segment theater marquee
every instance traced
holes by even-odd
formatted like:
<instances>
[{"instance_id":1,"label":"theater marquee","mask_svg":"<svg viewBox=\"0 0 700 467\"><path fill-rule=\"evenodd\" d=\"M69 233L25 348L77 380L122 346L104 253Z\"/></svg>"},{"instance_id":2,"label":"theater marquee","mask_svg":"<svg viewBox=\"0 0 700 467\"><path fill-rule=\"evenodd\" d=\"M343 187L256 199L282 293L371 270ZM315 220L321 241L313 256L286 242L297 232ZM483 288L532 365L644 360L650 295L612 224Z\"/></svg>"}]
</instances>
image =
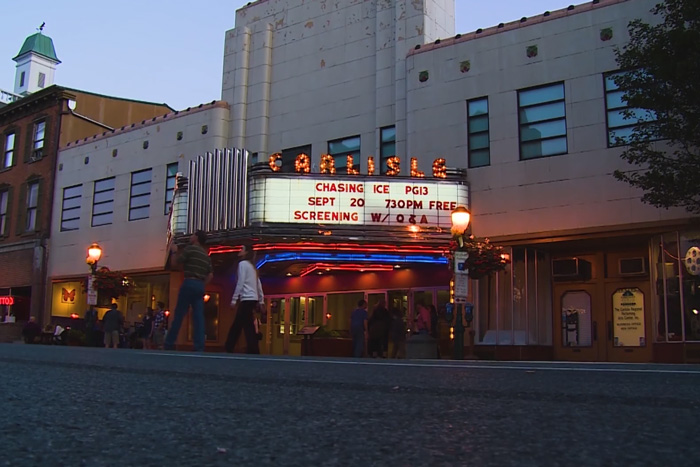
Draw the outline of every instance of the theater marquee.
<instances>
[{"instance_id":1,"label":"theater marquee","mask_svg":"<svg viewBox=\"0 0 700 467\"><path fill-rule=\"evenodd\" d=\"M454 182L406 179L402 180L372 177L368 179L342 179L334 177L268 177L255 179L251 184L249 218L250 222L317 224L335 224L400 227L409 225L451 227L451 212L459 205L468 206L468 191L465 185Z\"/></svg>"}]
</instances>

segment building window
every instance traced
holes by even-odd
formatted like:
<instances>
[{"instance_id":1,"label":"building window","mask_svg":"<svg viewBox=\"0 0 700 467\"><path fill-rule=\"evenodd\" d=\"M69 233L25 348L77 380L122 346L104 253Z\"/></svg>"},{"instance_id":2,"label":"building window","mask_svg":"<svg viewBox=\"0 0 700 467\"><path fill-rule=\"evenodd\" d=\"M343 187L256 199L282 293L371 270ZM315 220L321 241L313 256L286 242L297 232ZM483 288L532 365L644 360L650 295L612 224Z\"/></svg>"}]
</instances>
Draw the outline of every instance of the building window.
<instances>
[{"instance_id":1,"label":"building window","mask_svg":"<svg viewBox=\"0 0 700 467\"><path fill-rule=\"evenodd\" d=\"M79 228L82 191L82 185L74 185L76 186L68 187L63 189L63 196L60 231L65 231L78 230Z\"/></svg>"},{"instance_id":2,"label":"building window","mask_svg":"<svg viewBox=\"0 0 700 467\"><path fill-rule=\"evenodd\" d=\"M519 119L520 156L521 160L558 155L567 153L567 139L565 105L564 82L540 87L518 91Z\"/></svg>"},{"instance_id":3,"label":"building window","mask_svg":"<svg viewBox=\"0 0 700 467\"><path fill-rule=\"evenodd\" d=\"M132 172L131 177L130 202L129 205L129 221L144 219L149 218L152 169L147 169L136 172Z\"/></svg>"},{"instance_id":4,"label":"building window","mask_svg":"<svg viewBox=\"0 0 700 467\"><path fill-rule=\"evenodd\" d=\"M337 174L347 174L347 156L353 156L353 169L359 172L360 166L360 135L341 139L328 142L328 153L333 157Z\"/></svg>"},{"instance_id":5,"label":"building window","mask_svg":"<svg viewBox=\"0 0 700 467\"><path fill-rule=\"evenodd\" d=\"M31 158L35 160L43 156L43 151L45 139L46 120L35 123L34 129L32 152Z\"/></svg>"},{"instance_id":6,"label":"building window","mask_svg":"<svg viewBox=\"0 0 700 467\"><path fill-rule=\"evenodd\" d=\"M32 231L36 230L37 224L37 215L39 191L39 181L28 182L27 189L27 195L26 204L27 208L26 217L25 231Z\"/></svg>"},{"instance_id":7,"label":"building window","mask_svg":"<svg viewBox=\"0 0 700 467\"><path fill-rule=\"evenodd\" d=\"M114 191L115 187L115 178L113 177L94 182L94 188L92 222L93 227L98 226L112 224L113 218Z\"/></svg>"},{"instance_id":8,"label":"building window","mask_svg":"<svg viewBox=\"0 0 700 467\"><path fill-rule=\"evenodd\" d=\"M8 228L8 219L9 197L9 190L0 191L0 236L6 235Z\"/></svg>"},{"instance_id":9,"label":"building window","mask_svg":"<svg viewBox=\"0 0 700 467\"><path fill-rule=\"evenodd\" d=\"M4 149L3 164L2 168L7 168L11 167L14 163L15 144L16 136L14 132L6 134L5 139Z\"/></svg>"},{"instance_id":10,"label":"building window","mask_svg":"<svg viewBox=\"0 0 700 467\"><path fill-rule=\"evenodd\" d=\"M650 111L636 108L630 108L624 98L624 93L615 82L615 77L622 75L625 72L612 72L604 75L605 87L606 119L607 123L608 147L629 144L633 132L635 128L639 123L648 122L656 120L656 116ZM629 118L624 117L626 112L630 112Z\"/></svg>"},{"instance_id":11,"label":"building window","mask_svg":"<svg viewBox=\"0 0 700 467\"><path fill-rule=\"evenodd\" d=\"M166 176L165 199L164 214L167 215L169 214L172 201L174 193L174 189L176 184L176 178L178 170L178 163L172 163L167 165L166 170Z\"/></svg>"},{"instance_id":12,"label":"building window","mask_svg":"<svg viewBox=\"0 0 700 467\"><path fill-rule=\"evenodd\" d=\"M388 167L387 162L389 158L396 155L396 131L395 126L391 126L380 129L380 167L379 174L385 174Z\"/></svg>"},{"instance_id":13,"label":"building window","mask_svg":"<svg viewBox=\"0 0 700 467\"><path fill-rule=\"evenodd\" d=\"M468 167L470 168L486 166L490 165L490 144L489 121L488 98L481 98L468 101L467 105L468 115L467 120L468 142Z\"/></svg>"},{"instance_id":14,"label":"building window","mask_svg":"<svg viewBox=\"0 0 700 467\"><path fill-rule=\"evenodd\" d=\"M295 163L296 159L299 154L306 154L311 158L312 145L309 145L302 146L293 148L285 149L281 152L282 156L281 161L282 163L280 171L286 173L291 173L295 172Z\"/></svg>"},{"instance_id":15,"label":"building window","mask_svg":"<svg viewBox=\"0 0 700 467\"><path fill-rule=\"evenodd\" d=\"M23 70L20 75L20 78L19 87L23 87L25 84L25 73Z\"/></svg>"},{"instance_id":16,"label":"building window","mask_svg":"<svg viewBox=\"0 0 700 467\"><path fill-rule=\"evenodd\" d=\"M40 88L44 88L45 84L45 74L40 72L38 78L38 87Z\"/></svg>"}]
</instances>

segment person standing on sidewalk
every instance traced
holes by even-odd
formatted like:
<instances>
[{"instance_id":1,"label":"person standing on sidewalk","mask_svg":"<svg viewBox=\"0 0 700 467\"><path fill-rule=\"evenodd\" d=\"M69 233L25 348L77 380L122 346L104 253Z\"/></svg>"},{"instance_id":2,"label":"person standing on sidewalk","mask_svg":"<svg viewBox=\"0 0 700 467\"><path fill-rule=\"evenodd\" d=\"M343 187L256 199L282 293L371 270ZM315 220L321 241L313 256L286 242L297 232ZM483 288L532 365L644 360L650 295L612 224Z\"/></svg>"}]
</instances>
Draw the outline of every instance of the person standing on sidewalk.
<instances>
[{"instance_id":1,"label":"person standing on sidewalk","mask_svg":"<svg viewBox=\"0 0 700 467\"><path fill-rule=\"evenodd\" d=\"M153 327L151 339L154 347L159 350L163 349L165 334L165 313L164 309L165 305L161 300L157 304L157 309L154 316Z\"/></svg>"},{"instance_id":2,"label":"person standing on sidewalk","mask_svg":"<svg viewBox=\"0 0 700 467\"><path fill-rule=\"evenodd\" d=\"M111 347L115 349L119 347L119 334L124 322L123 314L118 309L118 305L112 302L110 311L107 311L103 317L104 342L105 348Z\"/></svg>"},{"instance_id":3,"label":"person standing on sidewalk","mask_svg":"<svg viewBox=\"0 0 700 467\"><path fill-rule=\"evenodd\" d=\"M197 231L190 238L190 244L179 253L176 244L171 245L171 260L183 266L184 280L179 290L177 302L174 313L174 318L166 337L164 348L168 350L173 350L184 318L192 306L193 318L193 338L195 351L204 351L205 338L204 319L204 300L205 286L213 277L213 271L210 257L204 247L206 240L206 233L202 231Z\"/></svg>"},{"instance_id":4,"label":"person standing on sidewalk","mask_svg":"<svg viewBox=\"0 0 700 467\"><path fill-rule=\"evenodd\" d=\"M360 358L367 353L368 325L368 316L367 309L368 305L366 300L360 299L357 304L357 308L351 313L350 329L353 343L353 356L356 358Z\"/></svg>"},{"instance_id":5,"label":"person standing on sidewalk","mask_svg":"<svg viewBox=\"0 0 700 467\"><path fill-rule=\"evenodd\" d=\"M232 353L242 330L245 334L247 347L246 354L260 354L256 330L254 313L257 306L264 307L264 296L260 280L253 262L253 248L249 245L243 245L238 255L240 259L238 266L237 283L231 302L232 307L238 305L234 321L229 331L225 346L227 352Z\"/></svg>"}]
</instances>

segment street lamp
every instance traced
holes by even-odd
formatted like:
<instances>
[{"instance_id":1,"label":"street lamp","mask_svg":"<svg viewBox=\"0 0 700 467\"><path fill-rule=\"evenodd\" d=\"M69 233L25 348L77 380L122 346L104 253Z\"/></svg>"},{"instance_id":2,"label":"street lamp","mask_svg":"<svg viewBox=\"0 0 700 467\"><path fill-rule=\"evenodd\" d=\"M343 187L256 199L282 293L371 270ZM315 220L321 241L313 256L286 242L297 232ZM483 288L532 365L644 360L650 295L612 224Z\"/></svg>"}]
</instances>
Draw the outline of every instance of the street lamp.
<instances>
[{"instance_id":1,"label":"street lamp","mask_svg":"<svg viewBox=\"0 0 700 467\"><path fill-rule=\"evenodd\" d=\"M461 236L465 233L467 229L470 222L471 215L468 209L460 205L451 213L452 229L453 234Z\"/></svg>"},{"instance_id":2,"label":"street lamp","mask_svg":"<svg viewBox=\"0 0 700 467\"><path fill-rule=\"evenodd\" d=\"M86 259L86 263L90 265L93 275L96 272L97 264L100 259L102 254L102 250L100 246L96 243L92 243L89 247L87 251L88 251L88 255Z\"/></svg>"},{"instance_id":3,"label":"street lamp","mask_svg":"<svg viewBox=\"0 0 700 467\"><path fill-rule=\"evenodd\" d=\"M463 359L464 345L464 335L465 327L463 321L463 313L466 297L457 298L455 293L455 299L454 308L455 312L453 332L454 340L454 359L459 360ZM451 232L453 236L458 242L459 248L464 247L464 242L463 237L469 225L471 215L468 209L463 206L458 206L451 214L452 225ZM468 276L459 270L458 264L454 264L453 283L457 284L458 279L466 281ZM470 338L473 338L474 332L471 328L472 306L466 303L467 309L467 319L470 330ZM455 258L457 256L455 251Z\"/></svg>"}]
</instances>

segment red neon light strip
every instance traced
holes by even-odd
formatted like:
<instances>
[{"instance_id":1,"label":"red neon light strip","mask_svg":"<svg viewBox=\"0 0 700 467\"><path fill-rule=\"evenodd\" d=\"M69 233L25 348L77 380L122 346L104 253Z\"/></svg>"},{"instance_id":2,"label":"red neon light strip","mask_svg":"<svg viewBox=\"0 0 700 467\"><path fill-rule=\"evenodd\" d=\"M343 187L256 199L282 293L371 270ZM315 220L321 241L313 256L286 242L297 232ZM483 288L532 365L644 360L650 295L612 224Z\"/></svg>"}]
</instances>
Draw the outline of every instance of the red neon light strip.
<instances>
[{"instance_id":1,"label":"red neon light strip","mask_svg":"<svg viewBox=\"0 0 700 467\"><path fill-rule=\"evenodd\" d=\"M359 253L371 253L378 252L382 253L393 252L405 254L411 253L442 254L449 249L446 247L440 248L432 246L383 244L363 244L363 245L348 243L314 243L292 244L269 243L265 244L257 244L254 248L255 251L272 251L276 250L289 251L349 251ZM240 247L219 246L210 248L209 255L239 252Z\"/></svg>"},{"instance_id":2,"label":"red neon light strip","mask_svg":"<svg viewBox=\"0 0 700 467\"><path fill-rule=\"evenodd\" d=\"M326 269L330 269L330 272L337 271L392 271L395 269L390 265L383 265L379 264L375 265L351 264L343 264L315 263L308 266L301 271L300 276L301 278L317 270Z\"/></svg>"}]
</instances>

